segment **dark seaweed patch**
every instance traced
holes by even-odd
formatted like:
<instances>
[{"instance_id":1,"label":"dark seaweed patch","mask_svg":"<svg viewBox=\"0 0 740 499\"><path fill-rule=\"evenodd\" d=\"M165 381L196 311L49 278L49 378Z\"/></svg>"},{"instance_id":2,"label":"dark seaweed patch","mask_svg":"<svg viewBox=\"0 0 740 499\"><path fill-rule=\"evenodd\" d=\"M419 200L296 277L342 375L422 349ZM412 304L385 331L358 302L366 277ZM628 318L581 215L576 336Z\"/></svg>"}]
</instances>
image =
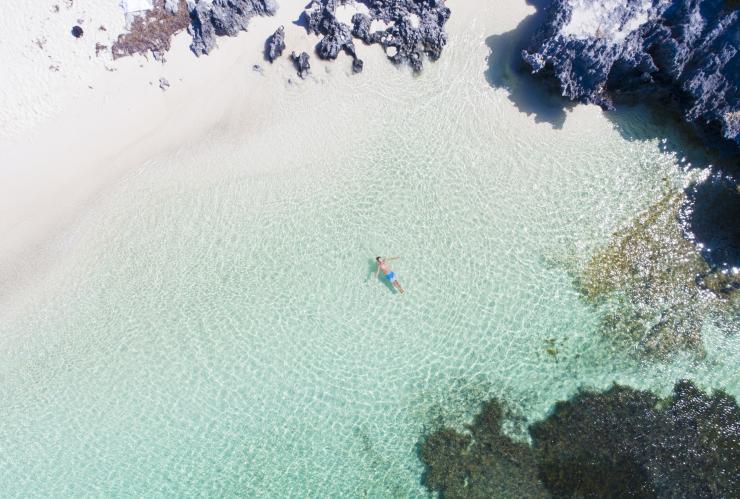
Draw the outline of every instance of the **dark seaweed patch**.
<instances>
[{"instance_id":1,"label":"dark seaweed patch","mask_svg":"<svg viewBox=\"0 0 740 499\"><path fill-rule=\"evenodd\" d=\"M419 456L425 467L423 482L430 491L439 491L443 497L621 497L740 497L740 410L735 399L722 391L710 395L700 390L689 380L676 382L672 397L662 400L650 392L617 385L604 392L583 391L566 401L558 402L549 417L528 427L533 445L516 442L501 432L502 423L508 417L504 405L496 399L488 401L464 434L450 428L443 428L423 438L419 444Z\"/></svg>"}]
</instances>

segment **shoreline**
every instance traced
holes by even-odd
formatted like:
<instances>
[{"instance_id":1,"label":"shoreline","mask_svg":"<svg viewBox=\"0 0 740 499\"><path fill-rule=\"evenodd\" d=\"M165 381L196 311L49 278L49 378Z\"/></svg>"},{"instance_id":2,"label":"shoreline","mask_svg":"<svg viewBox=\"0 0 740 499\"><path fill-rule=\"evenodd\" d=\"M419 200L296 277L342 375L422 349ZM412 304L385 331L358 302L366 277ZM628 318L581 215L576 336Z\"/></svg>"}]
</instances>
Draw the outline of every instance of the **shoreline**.
<instances>
[{"instance_id":1,"label":"shoreline","mask_svg":"<svg viewBox=\"0 0 740 499\"><path fill-rule=\"evenodd\" d=\"M88 91L62 96L57 103L58 111L16 138L10 133L0 137L0 156L7 158L0 170L0 229L4 236L0 241L0 300L53 262L42 254L58 239L92 200L123 176L152 158L162 155L198 138L247 100L254 109L268 110L273 104L259 99L260 87L298 80L291 62L284 57L269 65L263 57L265 39L280 25L284 25L289 46L297 50L312 49L319 37L307 35L303 27L294 24L296 13L302 12L302 3L292 0L285 3L275 16L253 18L248 30L235 37L220 37L218 48L208 56L196 57L188 48L192 38L185 30L175 35L165 63L135 55L100 64L105 67L115 66L115 71L98 68L89 72L79 86ZM171 85L164 91L159 88L159 78L166 78ZM328 64L313 58L315 73ZM40 80L28 82L31 87L46 84ZM256 63L263 67L259 74L253 67ZM343 65L347 62L342 57L335 65ZM362 47L367 52L374 48Z\"/></svg>"},{"instance_id":2,"label":"shoreline","mask_svg":"<svg viewBox=\"0 0 740 499\"><path fill-rule=\"evenodd\" d=\"M283 0L275 16L254 16L247 30L234 37L218 37L218 47L208 55L197 57L190 50L191 36L185 29L173 36L165 63L139 55L88 61L88 66L73 66L86 52L70 51L68 65L81 71L71 83L64 79L50 88L47 74L38 77L38 67L26 67L29 79L22 98L15 100L3 122L10 123L13 117L24 115L27 96L51 88L56 92L54 106L47 116L36 114L32 126L5 127L0 136L0 156L7 159L0 169L0 231L4 236L0 241L0 303L53 265L57 258L46 254L91 202L123 176L152 158L165 154L197 138L235 110L252 108L267 111L274 104L259 98L261 86L302 84L287 53L305 51L311 54L312 73L305 85L320 81L330 73L342 73L352 78L364 78L352 74L351 59L343 54L335 61L324 61L315 56L314 49L321 37L309 33L297 22L306 4L296 0ZM265 40L281 25L285 26L286 53L272 64L264 59ZM357 54L375 64L391 64L380 45L367 45L356 43ZM479 13L475 8L450 0L456 25L463 19L474 21ZM521 13L515 9L495 23L512 27L533 9L522 1ZM79 41L65 31L63 45ZM165 91L159 88L160 77L171 83ZM343 6L342 17L348 17L354 7ZM35 54L38 48L29 43L27 50ZM121 27L126 17L119 11ZM22 52L19 57L31 57Z\"/></svg>"}]
</instances>

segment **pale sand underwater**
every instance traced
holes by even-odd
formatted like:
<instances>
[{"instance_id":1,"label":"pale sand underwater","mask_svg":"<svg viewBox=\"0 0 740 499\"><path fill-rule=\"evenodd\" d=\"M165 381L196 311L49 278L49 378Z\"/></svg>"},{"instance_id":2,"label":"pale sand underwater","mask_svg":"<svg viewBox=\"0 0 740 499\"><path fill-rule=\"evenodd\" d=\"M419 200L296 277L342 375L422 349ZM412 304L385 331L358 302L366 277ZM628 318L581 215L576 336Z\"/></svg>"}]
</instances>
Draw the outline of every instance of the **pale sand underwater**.
<instances>
[{"instance_id":1,"label":"pale sand underwater","mask_svg":"<svg viewBox=\"0 0 740 499\"><path fill-rule=\"evenodd\" d=\"M528 422L544 417L553 405L585 385L601 389L616 381L666 394L679 377L689 377L702 386L739 394L738 349L730 316L702 316L705 357L685 353L648 361L613 343L599 331L600 312L584 302L574 284L574 273L615 231L658 200L667 187L681 188L691 175L655 136L663 131L639 110L623 114L616 124L594 106L577 106L561 115L545 101L522 113L517 89L492 85L507 68L488 68L492 44L504 51L511 32L533 9L523 1L489 3L452 0L446 51L418 76L388 63L379 47L359 47L366 71L352 76L348 57L326 65L312 58L313 75L300 82L287 59L270 66L260 59L265 38L280 24L286 25L288 50L314 44L293 22L302 3L283 1L277 18L254 19L249 32L219 41L220 49L198 60L188 52L186 36L178 37L165 65L136 58L116 61L118 72L90 70L91 94L60 94L57 110L2 138L0 176L0 386L4 422L0 432L0 489L11 495L104 495L425 496L415 444L423 433L443 421L460 428L489 396L509 399ZM402 256L393 266L407 291L402 297L371 277L376 254ZM173 84L164 94L155 84L162 75ZM645 137L630 141L618 125Z\"/></svg>"}]
</instances>

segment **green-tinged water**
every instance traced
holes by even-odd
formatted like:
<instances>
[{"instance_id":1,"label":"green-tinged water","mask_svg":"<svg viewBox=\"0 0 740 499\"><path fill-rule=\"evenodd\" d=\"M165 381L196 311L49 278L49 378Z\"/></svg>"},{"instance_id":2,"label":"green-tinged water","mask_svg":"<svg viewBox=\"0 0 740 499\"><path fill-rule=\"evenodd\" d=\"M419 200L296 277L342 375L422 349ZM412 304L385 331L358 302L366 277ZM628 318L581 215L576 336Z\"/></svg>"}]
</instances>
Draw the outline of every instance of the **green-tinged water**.
<instances>
[{"instance_id":1,"label":"green-tinged water","mask_svg":"<svg viewBox=\"0 0 740 499\"><path fill-rule=\"evenodd\" d=\"M276 104L258 116L239 108L202 139L149 161L101 195L53 249L55 264L41 281L0 314L0 496L158 495L327 496L422 496L421 469L415 446L421 434L443 421L459 427L490 395L507 399L530 421L542 418L556 401L571 396L580 385L604 389L614 381L667 394L677 378L689 377L705 388L723 388L737 397L740 353L729 315L703 317L704 358L687 353L645 359L626 345L604 338L603 313L580 295L573 275L617 230L661 198L667 182L680 187L684 179L673 155L661 151L658 140L626 140L596 108L577 108L559 129L518 112L504 89L493 89L485 79L488 24L473 22L466 35L452 24L450 49L420 77L377 63L355 79L338 74L296 85L272 84L264 98ZM372 275L375 255L402 256L392 265L407 292L400 296ZM652 126L639 110L620 116L620 126L643 132Z\"/></svg>"}]
</instances>

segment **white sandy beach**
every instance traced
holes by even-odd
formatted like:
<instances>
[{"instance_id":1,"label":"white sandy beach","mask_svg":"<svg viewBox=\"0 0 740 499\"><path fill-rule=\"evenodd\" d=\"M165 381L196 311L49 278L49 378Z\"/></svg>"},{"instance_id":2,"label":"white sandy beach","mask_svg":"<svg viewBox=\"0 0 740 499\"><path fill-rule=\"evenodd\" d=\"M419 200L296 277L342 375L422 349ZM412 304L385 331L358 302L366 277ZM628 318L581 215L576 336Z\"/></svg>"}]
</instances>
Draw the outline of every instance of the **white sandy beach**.
<instances>
[{"instance_id":1,"label":"white sandy beach","mask_svg":"<svg viewBox=\"0 0 740 499\"><path fill-rule=\"evenodd\" d=\"M50 241L59 236L91 198L104 194L105 188L122 175L150 159L196 139L230 113L244 109L256 116L268 116L274 103L264 99L262 89L270 86L321 85L324 78L355 78L359 85L387 62L381 48L357 43L358 55L367 61L365 75L351 76L350 59L343 54L334 63L321 61L312 53L318 39L294 23L306 2L295 0L283 0L275 17L254 17L247 31L234 38L219 37L219 47L208 56L197 58L189 50L190 37L185 31L175 37L165 64L139 56L111 60L108 52L95 57L95 43L111 44L117 32L124 29L124 13L113 1L79 0L70 7L63 3L56 14L50 5L24 6L13 9L12 31L4 33L12 44L0 54L0 65L15 69L5 73L0 100L0 203L0 295L26 281L60 256L43 254ZM286 27L286 54L272 65L262 60L265 40L279 24ZM469 2L454 0L449 3L454 13L448 30L463 30L481 14ZM533 10L522 1L513 1L494 21L503 31L515 27L517 22ZM311 53L312 75L301 83L287 55L293 50ZM68 31L80 18L87 33L77 41ZM340 19L349 20L355 7L343 6L338 14ZM172 86L164 93L159 87L159 78L166 78ZM399 78L414 78L406 68L398 68ZM255 63L263 67L261 74L251 68ZM104 24L107 31L91 29ZM59 70L48 69L50 60ZM45 40L43 48L38 46L37 39Z\"/></svg>"}]
</instances>

